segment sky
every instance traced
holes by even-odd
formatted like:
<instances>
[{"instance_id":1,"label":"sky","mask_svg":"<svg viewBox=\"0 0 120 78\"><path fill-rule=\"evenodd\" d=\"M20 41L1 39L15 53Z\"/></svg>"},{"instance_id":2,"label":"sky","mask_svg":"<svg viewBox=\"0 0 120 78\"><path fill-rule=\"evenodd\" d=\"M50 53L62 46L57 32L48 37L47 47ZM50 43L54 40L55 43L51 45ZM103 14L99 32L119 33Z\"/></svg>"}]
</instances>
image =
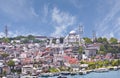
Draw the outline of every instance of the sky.
<instances>
[{"instance_id":1,"label":"sky","mask_svg":"<svg viewBox=\"0 0 120 78\"><path fill-rule=\"evenodd\" d=\"M4 35L4 28L7 24L8 28L8 33L10 37L12 37L20 35L28 35L30 34L40 36L38 35L51 36L55 37L66 36L70 31L75 30L77 33L79 26L83 26L84 31L83 36L86 37L92 37L92 31L95 31L97 37L108 37L106 38L114 37L120 39L120 0L0 0L0 37L3 37Z\"/></svg>"}]
</instances>

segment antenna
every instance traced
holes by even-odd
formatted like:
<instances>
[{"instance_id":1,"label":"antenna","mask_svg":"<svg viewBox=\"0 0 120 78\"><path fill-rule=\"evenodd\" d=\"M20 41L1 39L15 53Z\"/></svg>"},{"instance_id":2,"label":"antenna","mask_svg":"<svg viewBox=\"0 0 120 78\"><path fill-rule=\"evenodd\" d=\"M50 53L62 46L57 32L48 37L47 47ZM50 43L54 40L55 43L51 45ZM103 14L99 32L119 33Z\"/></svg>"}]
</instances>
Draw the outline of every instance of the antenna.
<instances>
[{"instance_id":1,"label":"antenna","mask_svg":"<svg viewBox=\"0 0 120 78\"><path fill-rule=\"evenodd\" d=\"M7 39L8 35L8 28L6 24L5 29L5 36Z\"/></svg>"}]
</instances>

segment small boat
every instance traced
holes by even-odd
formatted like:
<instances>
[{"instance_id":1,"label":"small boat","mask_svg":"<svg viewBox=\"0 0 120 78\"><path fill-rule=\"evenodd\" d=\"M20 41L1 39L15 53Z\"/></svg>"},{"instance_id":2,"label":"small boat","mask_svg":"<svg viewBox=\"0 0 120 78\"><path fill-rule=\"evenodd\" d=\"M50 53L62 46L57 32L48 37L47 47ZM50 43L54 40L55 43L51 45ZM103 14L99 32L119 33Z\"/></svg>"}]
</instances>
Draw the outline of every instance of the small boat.
<instances>
[{"instance_id":1,"label":"small boat","mask_svg":"<svg viewBox=\"0 0 120 78\"><path fill-rule=\"evenodd\" d=\"M60 73L63 75L69 75L71 73L67 71L64 71Z\"/></svg>"},{"instance_id":2,"label":"small boat","mask_svg":"<svg viewBox=\"0 0 120 78\"><path fill-rule=\"evenodd\" d=\"M25 75L23 76L19 77L21 78L38 78L38 76L36 76Z\"/></svg>"},{"instance_id":3,"label":"small boat","mask_svg":"<svg viewBox=\"0 0 120 78\"><path fill-rule=\"evenodd\" d=\"M115 71L119 69L117 68L119 67L115 66L113 68Z\"/></svg>"},{"instance_id":4,"label":"small boat","mask_svg":"<svg viewBox=\"0 0 120 78\"><path fill-rule=\"evenodd\" d=\"M52 77L54 75L51 73L41 73L40 76L43 77Z\"/></svg>"},{"instance_id":5,"label":"small boat","mask_svg":"<svg viewBox=\"0 0 120 78\"><path fill-rule=\"evenodd\" d=\"M61 76L56 77L59 78L68 78L63 76L59 75Z\"/></svg>"},{"instance_id":6,"label":"small boat","mask_svg":"<svg viewBox=\"0 0 120 78\"><path fill-rule=\"evenodd\" d=\"M96 69L95 72L101 73L102 72L108 72L110 70L106 68L98 68L100 69Z\"/></svg>"},{"instance_id":7,"label":"small boat","mask_svg":"<svg viewBox=\"0 0 120 78\"><path fill-rule=\"evenodd\" d=\"M78 74L76 73L78 72L72 72L69 74L74 75Z\"/></svg>"},{"instance_id":8,"label":"small boat","mask_svg":"<svg viewBox=\"0 0 120 78\"><path fill-rule=\"evenodd\" d=\"M87 71L79 71L80 76L81 75L83 75L87 74Z\"/></svg>"}]
</instances>

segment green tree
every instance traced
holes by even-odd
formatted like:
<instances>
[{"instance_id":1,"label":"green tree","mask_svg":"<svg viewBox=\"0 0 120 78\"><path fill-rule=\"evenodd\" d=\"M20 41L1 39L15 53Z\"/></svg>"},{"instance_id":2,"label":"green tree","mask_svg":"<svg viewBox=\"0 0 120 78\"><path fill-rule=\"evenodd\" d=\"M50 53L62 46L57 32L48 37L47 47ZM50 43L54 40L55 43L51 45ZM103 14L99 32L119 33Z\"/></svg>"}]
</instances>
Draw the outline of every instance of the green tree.
<instances>
[{"instance_id":1,"label":"green tree","mask_svg":"<svg viewBox=\"0 0 120 78\"><path fill-rule=\"evenodd\" d=\"M105 38L102 38L102 40L104 44L108 44L108 42L107 38L103 37Z\"/></svg>"},{"instance_id":2,"label":"green tree","mask_svg":"<svg viewBox=\"0 0 120 78\"><path fill-rule=\"evenodd\" d=\"M95 69L96 67L96 66L95 62L89 62L88 65L89 69Z\"/></svg>"},{"instance_id":3,"label":"green tree","mask_svg":"<svg viewBox=\"0 0 120 78\"><path fill-rule=\"evenodd\" d=\"M99 37L97 40L97 42L102 43L103 41L102 37Z\"/></svg>"},{"instance_id":4,"label":"green tree","mask_svg":"<svg viewBox=\"0 0 120 78\"><path fill-rule=\"evenodd\" d=\"M1 55L5 61L6 64L6 58L10 55L6 53L5 53L1 54Z\"/></svg>"},{"instance_id":5,"label":"green tree","mask_svg":"<svg viewBox=\"0 0 120 78\"><path fill-rule=\"evenodd\" d=\"M112 60L111 63L112 66L118 66L119 64L119 60Z\"/></svg>"},{"instance_id":6,"label":"green tree","mask_svg":"<svg viewBox=\"0 0 120 78\"><path fill-rule=\"evenodd\" d=\"M78 50L79 54L82 54L84 49L83 48L81 45Z\"/></svg>"},{"instance_id":7,"label":"green tree","mask_svg":"<svg viewBox=\"0 0 120 78\"><path fill-rule=\"evenodd\" d=\"M117 44L118 40L117 39L112 37L113 38L110 38L109 42L112 44Z\"/></svg>"},{"instance_id":8,"label":"green tree","mask_svg":"<svg viewBox=\"0 0 120 78\"><path fill-rule=\"evenodd\" d=\"M32 35L28 35L27 39L28 38L30 40L34 40L36 38Z\"/></svg>"},{"instance_id":9,"label":"green tree","mask_svg":"<svg viewBox=\"0 0 120 78\"><path fill-rule=\"evenodd\" d=\"M91 39L86 37L87 38L83 38L86 44L88 44L92 43Z\"/></svg>"},{"instance_id":10,"label":"green tree","mask_svg":"<svg viewBox=\"0 0 120 78\"><path fill-rule=\"evenodd\" d=\"M4 36L3 41L3 42L8 43L10 42L9 38L5 38Z\"/></svg>"},{"instance_id":11,"label":"green tree","mask_svg":"<svg viewBox=\"0 0 120 78\"><path fill-rule=\"evenodd\" d=\"M10 59L7 63L8 67L9 66L11 70L11 72L15 72L14 71L15 62L11 60Z\"/></svg>"},{"instance_id":12,"label":"green tree","mask_svg":"<svg viewBox=\"0 0 120 78\"><path fill-rule=\"evenodd\" d=\"M105 49L104 45L101 45L100 47L100 51L106 51L106 47Z\"/></svg>"}]
</instances>

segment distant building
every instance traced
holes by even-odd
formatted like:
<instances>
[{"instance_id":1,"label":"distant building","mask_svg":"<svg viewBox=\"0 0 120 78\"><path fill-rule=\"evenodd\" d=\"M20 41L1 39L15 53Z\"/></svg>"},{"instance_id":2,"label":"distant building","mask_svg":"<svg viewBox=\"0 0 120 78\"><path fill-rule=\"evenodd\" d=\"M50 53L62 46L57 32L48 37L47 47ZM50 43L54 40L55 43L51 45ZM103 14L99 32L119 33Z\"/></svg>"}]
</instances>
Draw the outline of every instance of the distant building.
<instances>
[{"instance_id":1,"label":"distant building","mask_svg":"<svg viewBox=\"0 0 120 78\"><path fill-rule=\"evenodd\" d=\"M90 48L86 48L84 52L84 55L89 58L96 55L97 51L97 49L93 47L88 47Z\"/></svg>"},{"instance_id":2,"label":"distant building","mask_svg":"<svg viewBox=\"0 0 120 78\"><path fill-rule=\"evenodd\" d=\"M37 39L41 41L44 41L48 39L47 36L35 36L35 39Z\"/></svg>"}]
</instances>

